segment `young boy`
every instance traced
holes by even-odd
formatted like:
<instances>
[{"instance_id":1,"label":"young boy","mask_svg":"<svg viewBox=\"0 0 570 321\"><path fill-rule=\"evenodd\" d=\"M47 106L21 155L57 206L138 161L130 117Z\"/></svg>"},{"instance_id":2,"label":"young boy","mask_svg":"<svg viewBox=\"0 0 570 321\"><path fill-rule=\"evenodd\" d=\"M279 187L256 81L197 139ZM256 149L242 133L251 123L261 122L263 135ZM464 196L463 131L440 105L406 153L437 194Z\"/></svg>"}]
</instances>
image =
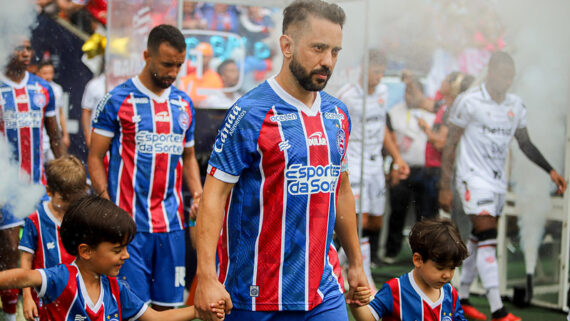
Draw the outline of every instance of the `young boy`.
<instances>
[{"instance_id":1,"label":"young boy","mask_svg":"<svg viewBox=\"0 0 570 321\"><path fill-rule=\"evenodd\" d=\"M371 321L380 319L408 321L419 320L439 320L443 321L466 320L459 302L457 291L448 283L452 278L456 267L460 266L468 254L465 244L461 240L458 229L450 220L436 219L422 221L415 224L410 233L409 240L412 249L414 269L410 272L386 282L368 306L350 306L353 315L357 321ZM362 293L365 289L359 288L357 292Z\"/></svg>"},{"instance_id":2,"label":"young boy","mask_svg":"<svg viewBox=\"0 0 570 321\"><path fill-rule=\"evenodd\" d=\"M48 268L62 263L71 264L75 258L63 248L59 237L61 221L70 203L86 195L87 190L85 169L80 160L73 156L66 156L48 162L45 169L45 175L47 182L46 191L50 199L41 203L35 212L26 218L23 235L19 245L21 253L21 268L26 269L39 269ZM23 288L23 309L24 317L28 320L39 317L36 293L30 288Z\"/></svg>"},{"instance_id":3,"label":"young boy","mask_svg":"<svg viewBox=\"0 0 570 321\"><path fill-rule=\"evenodd\" d=\"M143 321L156 320L190 320L200 317L193 306L159 312L150 308L131 291L128 286L116 279L122 265L129 256L126 247L136 233L136 225L129 215L110 201L96 196L87 196L73 203L64 216L60 231L63 246L68 253L76 257L74 263L58 265L50 268L36 270L14 269L0 272L0 288L14 288L35 287L44 304L46 318L50 320L103 320L110 321L139 319ZM210 308L220 319L224 318L225 303L221 301L216 304L211 304Z\"/></svg>"}]
</instances>

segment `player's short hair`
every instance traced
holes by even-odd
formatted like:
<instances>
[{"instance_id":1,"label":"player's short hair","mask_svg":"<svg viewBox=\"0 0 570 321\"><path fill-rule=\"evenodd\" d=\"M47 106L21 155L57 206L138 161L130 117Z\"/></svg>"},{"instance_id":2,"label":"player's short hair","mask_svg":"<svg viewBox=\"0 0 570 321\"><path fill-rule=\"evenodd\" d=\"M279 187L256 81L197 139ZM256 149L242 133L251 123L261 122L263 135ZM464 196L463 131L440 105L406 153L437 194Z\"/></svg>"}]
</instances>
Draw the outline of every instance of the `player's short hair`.
<instances>
[{"instance_id":1,"label":"player's short hair","mask_svg":"<svg viewBox=\"0 0 570 321\"><path fill-rule=\"evenodd\" d=\"M54 64L51 60L47 59L49 60L43 60L39 62L38 66L38 70L41 70L43 67L50 66L53 68L55 68Z\"/></svg>"},{"instance_id":2,"label":"player's short hair","mask_svg":"<svg viewBox=\"0 0 570 321\"><path fill-rule=\"evenodd\" d=\"M385 53L377 49L370 49L369 52L369 63L370 65L374 65L385 66L387 63L387 59Z\"/></svg>"},{"instance_id":3,"label":"player's short hair","mask_svg":"<svg viewBox=\"0 0 570 321\"><path fill-rule=\"evenodd\" d=\"M426 219L416 223L413 227L409 235L409 242L413 253L417 253L421 255L423 261L431 260L439 264L447 264L452 263L454 267L460 266L465 258L468 256L468 251L455 224L450 219L444 219L439 218L435 219Z\"/></svg>"},{"instance_id":4,"label":"player's short hair","mask_svg":"<svg viewBox=\"0 0 570 321\"><path fill-rule=\"evenodd\" d=\"M47 186L51 192L60 194L63 200L67 202L71 202L86 195L88 188L86 180L87 180L87 176L85 168L79 159L74 156L64 156L50 161L46 164L45 171Z\"/></svg>"},{"instance_id":5,"label":"player's short hair","mask_svg":"<svg viewBox=\"0 0 570 321\"><path fill-rule=\"evenodd\" d=\"M290 25L306 23L308 17L311 16L326 19L340 26L342 30L346 17L343 9L336 4L330 3L320 0L296 0L284 9L283 16L282 33L286 34Z\"/></svg>"},{"instance_id":6,"label":"player's short hair","mask_svg":"<svg viewBox=\"0 0 570 321\"><path fill-rule=\"evenodd\" d=\"M222 75L224 71L224 69L227 65L231 64L235 64L237 65L236 61L232 59L227 59L222 62L222 64L221 62L217 68L217 73L220 75Z\"/></svg>"},{"instance_id":7,"label":"player's short hair","mask_svg":"<svg viewBox=\"0 0 570 321\"><path fill-rule=\"evenodd\" d=\"M185 39L183 35L179 29L173 26L165 24L161 24L153 28L149 34L147 42L147 49L153 53L157 52L161 44L165 42L180 52L186 51L186 44Z\"/></svg>"},{"instance_id":8,"label":"player's short hair","mask_svg":"<svg viewBox=\"0 0 570 321\"><path fill-rule=\"evenodd\" d=\"M468 89L473 83L475 79L472 75L466 74L458 71L454 71L449 74L449 83L451 88L452 94L456 96L462 93Z\"/></svg>"},{"instance_id":9,"label":"player's short hair","mask_svg":"<svg viewBox=\"0 0 570 321\"><path fill-rule=\"evenodd\" d=\"M489 61L488 66L488 70L493 70L498 67L500 66L507 65L511 65L513 68L515 65L514 61L511 55L505 52L501 51L497 51L492 54Z\"/></svg>"},{"instance_id":10,"label":"player's short hair","mask_svg":"<svg viewBox=\"0 0 570 321\"><path fill-rule=\"evenodd\" d=\"M92 248L96 248L102 242L118 243L122 245L126 245L131 242L135 235L136 231L136 225L130 215L109 200L93 195L88 195L74 202L69 208L65 214L60 228L62 243L66 251L73 256L78 256L78 246L81 244L86 244Z\"/></svg>"}]
</instances>

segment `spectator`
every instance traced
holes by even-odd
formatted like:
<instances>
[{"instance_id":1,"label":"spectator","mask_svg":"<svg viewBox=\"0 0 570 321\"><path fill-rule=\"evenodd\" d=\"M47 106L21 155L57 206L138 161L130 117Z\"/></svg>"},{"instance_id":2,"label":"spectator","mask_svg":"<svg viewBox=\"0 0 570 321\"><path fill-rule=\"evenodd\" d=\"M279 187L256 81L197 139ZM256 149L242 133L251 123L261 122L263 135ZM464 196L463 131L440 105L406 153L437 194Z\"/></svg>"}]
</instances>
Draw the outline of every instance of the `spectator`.
<instances>
[{"instance_id":1,"label":"spectator","mask_svg":"<svg viewBox=\"0 0 570 321\"><path fill-rule=\"evenodd\" d=\"M203 17L201 12L196 1L183 1L182 26L183 29L206 29L207 25L207 20Z\"/></svg>"},{"instance_id":2,"label":"spectator","mask_svg":"<svg viewBox=\"0 0 570 321\"><path fill-rule=\"evenodd\" d=\"M207 29L211 30L232 32L236 33L238 30L238 13L236 8L234 5L220 4L204 4L202 8L202 12L205 19L207 23Z\"/></svg>"},{"instance_id":3,"label":"spectator","mask_svg":"<svg viewBox=\"0 0 570 321\"><path fill-rule=\"evenodd\" d=\"M241 96L241 92L234 88L239 85L240 73L239 67L233 59L227 59L218 66L217 71L223 84L223 89L215 92L211 94L201 103L199 107L208 108L230 108L236 100Z\"/></svg>"},{"instance_id":4,"label":"spectator","mask_svg":"<svg viewBox=\"0 0 570 321\"><path fill-rule=\"evenodd\" d=\"M214 90L224 87L219 74L211 68L210 63L214 55L212 47L209 43L202 42L193 49L196 53L196 63L200 65L195 69L190 69L190 73L180 79L180 89L186 92L190 97L195 106L200 106L200 103L208 97L208 93L214 92ZM187 61L188 67L192 66L190 61Z\"/></svg>"}]
</instances>

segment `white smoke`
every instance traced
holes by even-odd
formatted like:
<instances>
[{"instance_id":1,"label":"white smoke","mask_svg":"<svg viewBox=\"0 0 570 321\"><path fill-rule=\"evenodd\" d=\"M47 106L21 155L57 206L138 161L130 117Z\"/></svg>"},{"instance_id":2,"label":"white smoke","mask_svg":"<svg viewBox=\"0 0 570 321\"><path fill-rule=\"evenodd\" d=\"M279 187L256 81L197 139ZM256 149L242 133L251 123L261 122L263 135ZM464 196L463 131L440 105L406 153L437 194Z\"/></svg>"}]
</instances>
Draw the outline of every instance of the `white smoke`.
<instances>
[{"instance_id":1,"label":"white smoke","mask_svg":"<svg viewBox=\"0 0 570 321\"><path fill-rule=\"evenodd\" d=\"M14 214L18 217L22 218L28 215L34 211L35 206L44 194L44 188L39 185L32 185L23 183L28 180L26 177L20 177L19 168L9 157L13 154L13 150L6 142L6 138L2 135L0 135L0 181L0 208L10 205ZM12 54L15 47L21 45L23 38L30 38L30 28L35 22L36 13L34 1L30 0L21 0L17 1L9 0L0 0L0 18L0 68L3 73L3 69ZM4 121L1 118L0 112L0 121Z\"/></svg>"}]
</instances>

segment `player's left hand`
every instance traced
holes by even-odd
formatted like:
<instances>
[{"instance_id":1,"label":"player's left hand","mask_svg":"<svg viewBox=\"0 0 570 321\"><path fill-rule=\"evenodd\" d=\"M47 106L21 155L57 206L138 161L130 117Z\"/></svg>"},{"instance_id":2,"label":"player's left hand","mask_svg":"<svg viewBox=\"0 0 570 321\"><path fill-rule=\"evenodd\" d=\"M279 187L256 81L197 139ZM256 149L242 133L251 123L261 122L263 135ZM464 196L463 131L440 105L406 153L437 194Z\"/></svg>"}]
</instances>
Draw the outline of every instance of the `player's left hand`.
<instances>
[{"instance_id":1,"label":"player's left hand","mask_svg":"<svg viewBox=\"0 0 570 321\"><path fill-rule=\"evenodd\" d=\"M197 219L198 209L200 201L202 195L200 193L196 192L195 192L193 196L192 203L190 210L190 219L194 220L195 221Z\"/></svg>"},{"instance_id":2,"label":"player's left hand","mask_svg":"<svg viewBox=\"0 0 570 321\"><path fill-rule=\"evenodd\" d=\"M369 287L357 287L355 292L354 293L353 297L354 299L359 301L364 304L368 304L370 302L371 298L371 291Z\"/></svg>"},{"instance_id":3,"label":"player's left hand","mask_svg":"<svg viewBox=\"0 0 570 321\"><path fill-rule=\"evenodd\" d=\"M357 267L353 266L349 266L348 271L348 276L349 290L346 296L346 304L354 304L358 306L363 306L368 303L369 299L365 301L360 301L365 299L360 295L356 295L356 291L360 288L365 288L369 289L368 279L365 274L362 266L361 265Z\"/></svg>"},{"instance_id":4,"label":"player's left hand","mask_svg":"<svg viewBox=\"0 0 570 321\"><path fill-rule=\"evenodd\" d=\"M395 164L399 165L397 167L398 176L399 180L402 180L407 179L410 173L410 168L408 164L402 159L401 158L397 160L396 159Z\"/></svg>"},{"instance_id":5,"label":"player's left hand","mask_svg":"<svg viewBox=\"0 0 570 321\"><path fill-rule=\"evenodd\" d=\"M553 168L550 172L550 175L551 179L557 186L558 187L557 192L558 195L562 195L565 192L567 184L563 177L557 173Z\"/></svg>"}]
</instances>

